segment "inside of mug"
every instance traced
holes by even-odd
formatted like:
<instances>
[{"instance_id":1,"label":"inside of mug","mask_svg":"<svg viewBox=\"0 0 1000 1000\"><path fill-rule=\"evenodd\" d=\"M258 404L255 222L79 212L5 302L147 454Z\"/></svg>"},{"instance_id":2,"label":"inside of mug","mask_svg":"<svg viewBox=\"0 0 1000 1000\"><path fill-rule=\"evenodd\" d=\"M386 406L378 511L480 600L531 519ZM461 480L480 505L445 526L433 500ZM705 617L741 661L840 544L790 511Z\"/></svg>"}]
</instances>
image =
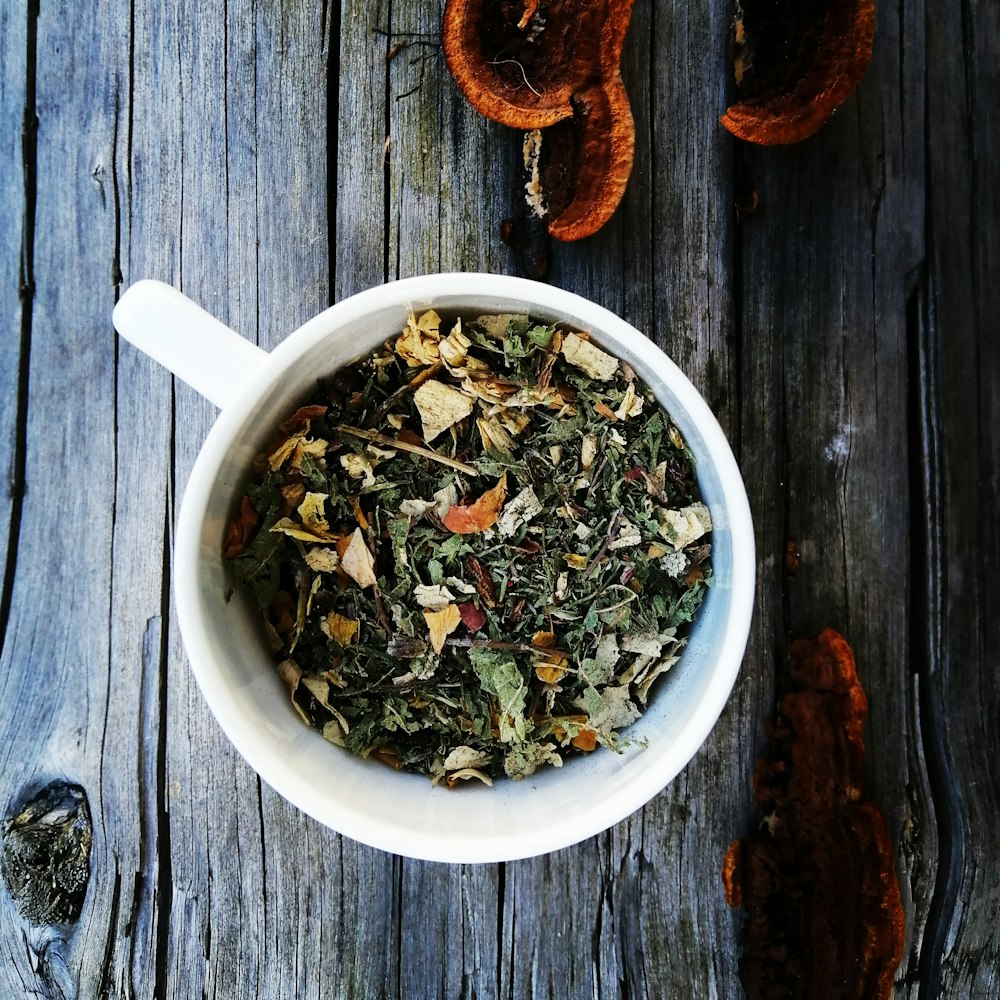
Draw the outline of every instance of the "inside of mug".
<instances>
[{"instance_id":1,"label":"inside of mug","mask_svg":"<svg viewBox=\"0 0 1000 1000\"><path fill-rule=\"evenodd\" d=\"M707 721L705 706L718 700L717 665L730 614L733 582L733 551L725 488L698 421L675 390L676 379L651 343L627 327L613 333L592 328L575 316L548 311L523 301L454 295L409 303L415 311L526 312L541 320L587 330L598 344L636 369L680 429L696 459L699 486L713 517L712 562L714 579L679 662L657 682L644 715L623 733L631 743L619 754L605 748L569 758L562 768L547 767L520 781L499 778L490 788L473 781L456 790L432 786L429 776L397 772L376 761L357 758L307 727L293 710L265 642L257 608L238 590L227 600L231 587L221 554L224 526L239 506L252 460L282 421L334 370L366 354L404 329L407 306L394 303L324 331L319 317L277 348L259 386L222 414L209 442L225 455L189 516L200 523L193 632L181 622L194 669L212 707L229 736L262 777L302 809L344 833L396 852L455 861L523 856L580 840L628 814L665 785L692 756L719 714L714 706Z\"/></svg>"}]
</instances>

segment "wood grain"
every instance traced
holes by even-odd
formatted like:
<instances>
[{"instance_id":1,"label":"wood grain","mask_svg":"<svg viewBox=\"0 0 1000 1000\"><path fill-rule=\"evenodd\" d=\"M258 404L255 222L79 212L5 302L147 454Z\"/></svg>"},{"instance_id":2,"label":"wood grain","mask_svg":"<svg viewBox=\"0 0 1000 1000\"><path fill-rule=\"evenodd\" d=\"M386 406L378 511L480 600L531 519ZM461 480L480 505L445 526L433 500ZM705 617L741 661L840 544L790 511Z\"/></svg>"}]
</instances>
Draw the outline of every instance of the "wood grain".
<instances>
[{"instance_id":1,"label":"wood grain","mask_svg":"<svg viewBox=\"0 0 1000 1000\"><path fill-rule=\"evenodd\" d=\"M10 604L17 536L24 485L23 410L26 406L26 388L23 384L21 358L27 351L24 345L30 341L30 305L25 309L24 300L30 298L32 265L34 204L27 194L34 189L34 176L26 170L28 163L34 164L34 88L33 65L27 65L29 18L4 7L0 12L0 85L4 98L0 105L0 176L6 179L2 190L4 211L0 217L0 307L9 324L0 340L0 467L4 477L0 497L0 565L4 566L0 586L0 632L5 631Z\"/></svg>"},{"instance_id":2,"label":"wood grain","mask_svg":"<svg viewBox=\"0 0 1000 1000\"><path fill-rule=\"evenodd\" d=\"M787 637L834 625L852 642L869 699L869 793L890 821L908 921L907 952L897 977L897 996L989 996L998 992L1000 872L988 835L1000 824L997 645L994 581L1000 569L1000 399L997 93L1000 88L1000 14L993 4L915 0L879 5L875 58L858 92L816 137L792 149L755 149L735 142L716 121L732 96L726 68L730 5L637 2L622 64L638 132L635 171L621 209L599 235L575 245L552 244L551 280L614 309L666 349L705 395L734 444L751 497L759 555L755 619L744 667L724 714L694 762L644 809L606 833L544 858L465 868L398 859L339 837L287 805L234 753L207 709L185 662L170 596L174 516L195 456L216 414L207 402L111 334L110 313L120 287L144 276L169 281L265 349L330 302L384 280L435 270L514 270L498 229L520 196L520 135L480 119L462 100L443 66L438 39L441 0L109 3L84 11L62 1L0 8L0 271L0 464L10 486L0 492L0 806L40 781L65 776L88 789L95 825L92 881L78 925L30 928L0 892L0 996L302 998L738 997L738 916L725 907L719 874L726 844L758 821L749 782L782 677ZM794 574L784 562L789 541L801 556Z\"/></svg>"},{"instance_id":3,"label":"wood grain","mask_svg":"<svg viewBox=\"0 0 1000 1000\"><path fill-rule=\"evenodd\" d=\"M1000 690L996 667L1000 630L994 594L1000 559L1000 510L996 501L1000 475L1000 441L996 432L1000 378L998 265L1000 260L998 185L1000 181L996 103L989 96L1000 80L997 57L1000 14L995 5L966 3L944 9L927 23L927 156L928 268L923 301L927 321L919 337L926 376L920 385L926 422L924 493L930 512L924 524L921 612L927 613L927 630L921 653L925 717L931 730L932 779L940 806L941 855L921 971L926 982L939 983L942 995L991 995L1000 989L997 956L1000 937L994 916L1000 901L1000 876L988 832L1000 827L1000 784L994 764L1000 747L997 724Z\"/></svg>"}]
</instances>

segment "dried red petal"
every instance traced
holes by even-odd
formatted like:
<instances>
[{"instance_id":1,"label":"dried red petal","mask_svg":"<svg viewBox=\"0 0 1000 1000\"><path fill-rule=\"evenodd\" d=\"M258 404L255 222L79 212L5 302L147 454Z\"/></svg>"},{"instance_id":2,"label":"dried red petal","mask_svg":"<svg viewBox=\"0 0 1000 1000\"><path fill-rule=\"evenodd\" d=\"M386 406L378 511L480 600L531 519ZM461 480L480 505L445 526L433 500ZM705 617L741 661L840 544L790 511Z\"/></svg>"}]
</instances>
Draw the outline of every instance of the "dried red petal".
<instances>
[{"instance_id":1,"label":"dried red petal","mask_svg":"<svg viewBox=\"0 0 1000 1000\"><path fill-rule=\"evenodd\" d=\"M466 602L458 606L462 621L471 634L479 631L486 622L487 618L486 613L472 602Z\"/></svg>"},{"instance_id":2,"label":"dried red petal","mask_svg":"<svg viewBox=\"0 0 1000 1000\"><path fill-rule=\"evenodd\" d=\"M642 479L646 471L638 467L633 467L624 473L623 479L627 482L633 482Z\"/></svg>"},{"instance_id":3,"label":"dried red petal","mask_svg":"<svg viewBox=\"0 0 1000 1000\"><path fill-rule=\"evenodd\" d=\"M442 519L442 524L449 530L457 534L469 534L482 532L493 526L497 521L506 496L506 475L504 474L495 486L481 495L477 500L470 504L458 504L451 506Z\"/></svg>"},{"instance_id":4,"label":"dried red petal","mask_svg":"<svg viewBox=\"0 0 1000 1000\"><path fill-rule=\"evenodd\" d=\"M472 578L472 581L483 604L491 610L496 608L497 602L497 592L493 579L477 558L473 556L468 556L464 563L466 569Z\"/></svg>"},{"instance_id":5,"label":"dried red petal","mask_svg":"<svg viewBox=\"0 0 1000 1000\"><path fill-rule=\"evenodd\" d=\"M542 545L533 539L524 538L520 543L510 545L510 547L518 550L532 556L536 555L542 551Z\"/></svg>"},{"instance_id":6,"label":"dried red petal","mask_svg":"<svg viewBox=\"0 0 1000 1000\"><path fill-rule=\"evenodd\" d=\"M424 441L419 435L409 428L405 428L397 432L396 439L405 444L420 447L426 447Z\"/></svg>"},{"instance_id":7,"label":"dried red petal","mask_svg":"<svg viewBox=\"0 0 1000 1000\"><path fill-rule=\"evenodd\" d=\"M328 410L328 406L317 404L300 407L285 421L279 425L281 430L287 435L302 432L308 432L312 420L325 416Z\"/></svg>"},{"instance_id":8,"label":"dried red petal","mask_svg":"<svg viewBox=\"0 0 1000 1000\"><path fill-rule=\"evenodd\" d=\"M225 558L234 558L243 553L248 545L259 522L258 516L251 504L248 496L244 496L241 501L240 516L227 524L223 548Z\"/></svg>"}]
</instances>

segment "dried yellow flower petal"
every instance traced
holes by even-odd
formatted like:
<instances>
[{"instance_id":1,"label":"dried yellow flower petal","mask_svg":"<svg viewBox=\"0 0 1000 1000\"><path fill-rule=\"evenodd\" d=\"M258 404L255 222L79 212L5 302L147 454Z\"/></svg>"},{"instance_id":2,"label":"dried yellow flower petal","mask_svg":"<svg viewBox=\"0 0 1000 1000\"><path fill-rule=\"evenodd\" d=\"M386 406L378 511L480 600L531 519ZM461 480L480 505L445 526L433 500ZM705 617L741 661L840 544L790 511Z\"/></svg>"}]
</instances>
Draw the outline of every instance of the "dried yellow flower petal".
<instances>
[{"instance_id":1,"label":"dried yellow flower petal","mask_svg":"<svg viewBox=\"0 0 1000 1000\"><path fill-rule=\"evenodd\" d=\"M361 454L349 453L340 457L340 463L350 477L357 479L363 479L363 488L371 488L376 483L372 462L367 456Z\"/></svg>"},{"instance_id":2,"label":"dried yellow flower petal","mask_svg":"<svg viewBox=\"0 0 1000 1000\"><path fill-rule=\"evenodd\" d=\"M345 617L336 612L331 612L320 623L321 630L328 636L343 646L349 645L360 630L360 621L356 619Z\"/></svg>"},{"instance_id":3,"label":"dried yellow flower petal","mask_svg":"<svg viewBox=\"0 0 1000 1000\"><path fill-rule=\"evenodd\" d=\"M439 347L440 356L450 370L463 364L467 356L468 349L472 342L461 330L461 320L459 319L447 338L440 342Z\"/></svg>"},{"instance_id":4,"label":"dried yellow flower petal","mask_svg":"<svg viewBox=\"0 0 1000 1000\"><path fill-rule=\"evenodd\" d=\"M424 609L423 614L429 628L431 645L435 652L440 654L443 648L445 640L458 626L461 622L461 614L457 605L451 604L440 610L436 611L429 609Z\"/></svg>"},{"instance_id":5,"label":"dried yellow flower petal","mask_svg":"<svg viewBox=\"0 0 1000 1000\"><path fill-rule=\"evenodd\" d=\"M565 665L554 663L544 662L536 665L535 670L536 677L545 684L555 684L565 676L567 669Z\"/></svg>"},{"instance_id":6,"label":"dried yellow flower petal","mask_svg":"<svg viewBox=\"0 0 1000 1000\"><path fill-rule=\"evenodd\" d=\"M439 342L440 338L440 317L432 310L428 310L417 319L411 311L408 318L407 326L395 342L394 348L397 354L406 361L408 367L419 367L437 364L440 360Z\"/></svg>"},{"instance_id":7,"label":"dried yellow flower petal","mask_svg":"<svg viewBox=\"0 0 1000 1000\"><path fill-rule=\"evenodd\" d=\"M327 541L335 541L341 536L319 529L313 530L288 518L281 518L269 530L276 533L282 533L290 537L308 542Z\"/></svg>"},{"instance_id":8,"label":"dried yellow flower petal","mask_svg":"<svg viewBox=\"0 0 1000 1000\"><path fill-rule=\"evenodd\" d=\"M496 451L506 455L512 455L515 445L514 441L500 422L495 416L477 418L476 423L484 448L488 451Z\"/></svg>"},{"instance_id":9,"label":"dried yellow flower petal","mask_svg":"<svg viewBox=\"0 0 1000 1000\"><path fill-rule=\"evenodd\" d=\"M271 471L277 471L291 456L299 442L302 440L302 435L293 435L287 439L270 454L268 458L268 466Z\"/></svg>"}]
</instances>

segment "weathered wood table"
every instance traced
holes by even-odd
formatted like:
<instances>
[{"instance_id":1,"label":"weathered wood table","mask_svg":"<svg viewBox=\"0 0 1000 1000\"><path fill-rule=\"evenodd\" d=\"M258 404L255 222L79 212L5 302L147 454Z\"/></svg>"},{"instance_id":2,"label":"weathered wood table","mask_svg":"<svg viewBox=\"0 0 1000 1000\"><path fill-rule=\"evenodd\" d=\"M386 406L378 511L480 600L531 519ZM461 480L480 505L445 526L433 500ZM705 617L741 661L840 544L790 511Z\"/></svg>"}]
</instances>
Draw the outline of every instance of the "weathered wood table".
<instances>
[{"instance_id":1,"label":"weathered wood table","mask_svg":"<svg viewBox=\"0 0 1000 1000\"><path fill-rule=\"evenodd\" d=\"M110 312L123 287L143 276L171 282L250 339L268 348L330 302L383 280L441 269L512 271L516 264L497 234L516 197L520 137L477 116L458 95L439 52L440 1L222 0L0 1L0 463L7 484L0 493L0 804L6 816L24 793L60 777L85 788L94 818L92 874L78 923L32 926L0 891L0 997L738 997L738 918L725 905L719 874L726 845L756 822L750 780L781 682L789 637L835 626L853 645L869 700L869 792L891 827L908 926L897 996L1000 996L999 720L1000 420L1000 5L979 0L879 2L874 60L857 93L816 137L793 148L749 148L717 125L732 90L726 54L731 4L637 0L623 66L637 121L637 157L628 195L612 223L591 240L552 247L551 281L604 303L659 342L703 391L735 444L754 510L759 564L755 621L743 669L727 710L697 758L649 806L608 832L551 856L495 866L453 867L402 860L343 839L286 805L230 750L186 667L171 604L171 530L190 466L215 414L209 404L114 335ZM789 544L801 557L794 575L785 563Z\"/></svg>"}]
</instances>

